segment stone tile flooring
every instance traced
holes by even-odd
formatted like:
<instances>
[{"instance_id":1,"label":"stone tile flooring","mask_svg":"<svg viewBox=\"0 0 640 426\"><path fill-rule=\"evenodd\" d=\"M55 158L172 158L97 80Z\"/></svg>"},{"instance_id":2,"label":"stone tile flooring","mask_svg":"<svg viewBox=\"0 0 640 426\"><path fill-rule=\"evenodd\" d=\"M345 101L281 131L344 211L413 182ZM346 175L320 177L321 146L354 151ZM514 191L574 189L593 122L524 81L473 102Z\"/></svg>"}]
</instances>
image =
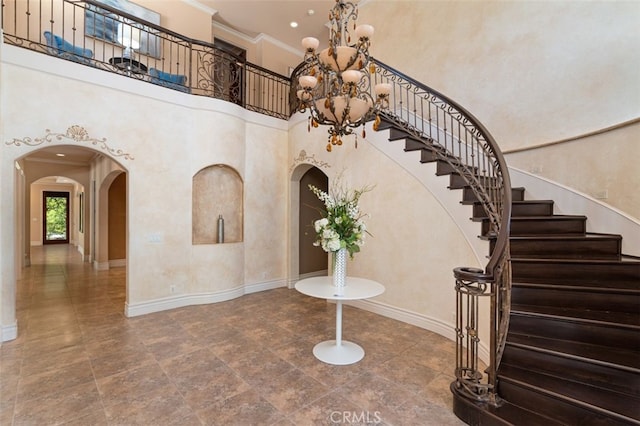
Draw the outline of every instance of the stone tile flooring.
<instances>
[{"instance_id":1,"label":"stone tile flooring","mask_svg":"<svg viewBox=\"0 0 640 426\"><path fill-rule=\"evenodd\" d=\"M86 263L81 263L76 249L67 245L51 245L32 249L32 266L25 269L17 290L18 339L0 345L0 425L8 425L243 425L321 425L346 424L415 425L463 425L452 413L449 387L454 375L454 343L431 332L345 305L343 337L364 346L367 355L361 362L348 366L331 366L318 361L311 352L315 343L335 337L335 305L284 288L253 294L222 303L189 307L132 318L123 316L125 297L125 268L96 272Z\"/></svg>"}]
</instances>

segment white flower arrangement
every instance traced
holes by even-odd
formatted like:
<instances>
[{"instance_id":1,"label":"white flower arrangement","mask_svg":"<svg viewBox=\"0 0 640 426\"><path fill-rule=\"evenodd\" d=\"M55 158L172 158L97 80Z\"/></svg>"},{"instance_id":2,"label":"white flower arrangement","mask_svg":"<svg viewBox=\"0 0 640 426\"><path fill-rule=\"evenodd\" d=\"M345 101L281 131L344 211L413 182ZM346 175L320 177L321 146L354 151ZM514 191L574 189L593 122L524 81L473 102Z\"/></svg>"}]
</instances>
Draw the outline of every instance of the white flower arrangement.
<instances>
[{"instance_id":1,"label":"white flower arrangement","mask_svg":"<svg viewBox=\"0 0 640 426\"><path fill-rule=\"evenodd\" d=\"M347 190L342 187L333 188L330 194L321 190L313 185L309 185L309 189L325 204L325 217L314 222L314 227L317 237L314 246L321 246L325 252L335 252L342 248L346 248L352 258L358 252L365 241L365 235L369 233L363 219L367 216L360 212L358 205L360 197L366 192L371 191L370 186L357 190Z\"/></svg>"}]
</instances>

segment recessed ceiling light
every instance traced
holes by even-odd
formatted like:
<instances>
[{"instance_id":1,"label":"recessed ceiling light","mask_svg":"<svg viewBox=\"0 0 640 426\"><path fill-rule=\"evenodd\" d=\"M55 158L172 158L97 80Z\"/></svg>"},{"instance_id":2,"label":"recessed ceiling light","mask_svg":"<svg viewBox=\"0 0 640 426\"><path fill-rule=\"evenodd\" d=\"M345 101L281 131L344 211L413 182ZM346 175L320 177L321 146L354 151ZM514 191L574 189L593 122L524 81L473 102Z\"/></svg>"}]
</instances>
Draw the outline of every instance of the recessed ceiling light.
<instances>
[{"instance_id":1,"label":"recessed ceiling light","mask_svg":"<svg viewBox=\"0 0 640 426\"><path fill-rule=\"evenodd\" d=\"M64 157L66 155L62 153L56 153L56 156L60 157Z\"/></svg>"},{"instance_id":2,"label":"recessed ceiling light","mask_svg":"<svg viewBox=\"0 0 640 426\"><path fill-rule=\"evenodd\" d=\"M298 27L298 23L294 21L290 22L290 27L292 28L296 28Z\"/></svg>"},{"instance_id":3,"label":"recessed ceiling light","mask_svg":"<svg viewBox=\"0 0 640 426\"><path fill-rule=\"evenodd\" d=\"M314 15L315 13L316 12L312 9L310 9L307 11L307 15L310 16Z\"/></svg>"}]
</instances>

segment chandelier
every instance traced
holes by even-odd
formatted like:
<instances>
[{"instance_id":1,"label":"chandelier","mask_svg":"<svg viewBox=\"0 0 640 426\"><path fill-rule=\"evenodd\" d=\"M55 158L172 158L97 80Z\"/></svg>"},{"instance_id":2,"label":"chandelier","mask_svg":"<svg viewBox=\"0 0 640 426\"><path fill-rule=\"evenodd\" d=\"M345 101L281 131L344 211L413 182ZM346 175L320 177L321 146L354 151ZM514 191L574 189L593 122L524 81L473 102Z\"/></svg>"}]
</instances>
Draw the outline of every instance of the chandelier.
<instances>
[{"instance_id":1,"label":"chandelier","mask_svg":"<svg viewBox=\"0 0 640 426\"><path fill-rule=\"evenodd\" d=\"M304 69L308 74L299 77L297 94L299 111L304 113L308 108L310 113L308 129L322 125L329 125L329 136L326 148L329 153L334 145L342 145L342 136L353 134L354 129L375 118L374 129L380 123L379 112L388 107L391 85L387 83L380 83L375 86L375 99L370 92L372 76L376 71L375 64L371 62L368 50L374 30L371 25L356 25L358 12L357 5L352 2L341 0L337 0L329 15L330 25L329 46L318 53L319 40L308 36L301 41L305 50ZM362 132L365 138L364 126Z\"/></svg>"}]
</instances>

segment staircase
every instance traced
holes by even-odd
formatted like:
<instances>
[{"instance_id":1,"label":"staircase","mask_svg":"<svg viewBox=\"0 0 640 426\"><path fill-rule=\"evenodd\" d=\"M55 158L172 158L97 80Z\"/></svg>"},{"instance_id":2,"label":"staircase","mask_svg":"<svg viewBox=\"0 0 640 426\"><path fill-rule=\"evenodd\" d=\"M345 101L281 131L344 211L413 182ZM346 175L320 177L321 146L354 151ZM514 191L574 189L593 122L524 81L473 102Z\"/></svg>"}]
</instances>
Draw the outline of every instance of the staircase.
<instances>
[{"instance_id":1,"label":"staircase","mask_svg":"<svg viewBox=\"0 0 640 426\"><path fill-rule=\"evenodd\" d=\"M525 188L512 188L512 206L510 239L512 283L508 334L497 376L498 406L469 400L454 392L454 410L457 416L469 424L486 425L640 425L640 259L621 254L621 236L586 232L587 217L578 215L554 215L554 200L525 200ZM478 222L481 230L480 238L488 240L492 252L495 242L484 208L464 179L442 157L442 152L429 140L422 140L389 121L383 121L378 128L390 130L389 140L405 144L405 151L421 151L421 163L437 162L437 175L450 175L450 189L462 191L462 203L470 206L473 221Z\"/></svg>"}]
</instances>

